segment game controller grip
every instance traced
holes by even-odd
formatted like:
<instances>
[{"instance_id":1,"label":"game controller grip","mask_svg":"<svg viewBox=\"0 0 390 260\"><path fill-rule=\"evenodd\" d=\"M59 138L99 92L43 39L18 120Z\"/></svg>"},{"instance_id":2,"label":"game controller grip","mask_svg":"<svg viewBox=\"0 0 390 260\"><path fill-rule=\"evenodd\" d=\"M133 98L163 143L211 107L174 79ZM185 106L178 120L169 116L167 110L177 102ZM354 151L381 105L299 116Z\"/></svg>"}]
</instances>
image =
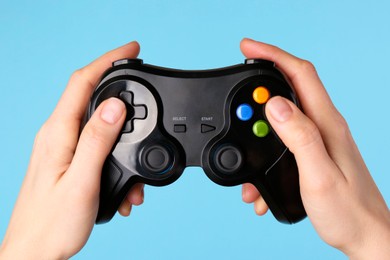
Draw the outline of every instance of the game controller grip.
<instances>
[{"instance_id":1,"label":"game controller grip","mask_svg":"<svg viewBox=\"0 0 390 260\"><path fill-rule=\"evenodd\" d=\"M261 194L273 214L278 221L291 224L295 223L306 217L306 213L301 199L299 181L298 169L293 155L287 148L278 161L266 172L265 179L262 180L256 179L252 181Z\"/></svg>"},{"instance_id":2,"label":"game controller grip","mask_svg":"<svg viewBox=\"0 0 390 260\"><path fill-rule=\"evenodd\" d=\"M102 171L101 182L100 199L99 208L96 220L96 224L101 224L110 221L117 211L124 198L125 198L128 192L135 183L134 178L130 178L135 174L130 174L128 170L123 170L118 162L111 156L109 156L105 163Z\"/></svg>"}]
</instances>

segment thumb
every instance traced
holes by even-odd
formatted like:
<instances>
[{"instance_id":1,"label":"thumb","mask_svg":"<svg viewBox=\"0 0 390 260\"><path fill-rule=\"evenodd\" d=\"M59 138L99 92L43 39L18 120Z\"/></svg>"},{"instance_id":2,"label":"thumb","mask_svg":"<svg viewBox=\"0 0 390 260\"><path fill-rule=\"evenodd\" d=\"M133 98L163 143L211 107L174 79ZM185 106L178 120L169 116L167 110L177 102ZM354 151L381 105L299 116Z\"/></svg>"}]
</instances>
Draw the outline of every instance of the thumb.
<instances>
[{"instance_id":1,"label":"thumb","mask_svg":"<svg viewBox=\"0 0 390 260\"><path fill-rule=\"evenodd\" d=\"M70 173L76 175L75 178L78 178L78 182L83 182L84 179L87 186L97 186L100 182L100 174L105 160L112 148L122 128L126 115L126 108L124 103L118 99L114 98L110 98L101 103L85 126L80 136L79 141L70 168L71 169Z\"/></svg>"},{"instance_id":2,"label":"thumb","mask_svg":"<svg viewBox=\"0 0 390 260\"><path fill-rule=\"evenodd\" d=\"M313 121L305 115L290 101L284 98L277 96L269 100L266 106L266 112L267 118L273 128L284 143L294 155L298 166L300 178L301 192L314 191L322 190L328 188L334 184L341 176L339 169L329 155L322 138L320 131Z\"/></svg>"}]
</instances>

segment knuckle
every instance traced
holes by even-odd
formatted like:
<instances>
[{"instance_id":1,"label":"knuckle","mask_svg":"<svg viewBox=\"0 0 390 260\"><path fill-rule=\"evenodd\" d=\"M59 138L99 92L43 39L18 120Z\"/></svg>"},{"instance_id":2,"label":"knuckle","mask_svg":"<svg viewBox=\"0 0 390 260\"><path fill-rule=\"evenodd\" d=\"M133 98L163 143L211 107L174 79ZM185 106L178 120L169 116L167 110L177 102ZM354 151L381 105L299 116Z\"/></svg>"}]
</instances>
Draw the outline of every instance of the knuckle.
<instances>
[{"instance_id":1,"label":"knuckle","mask_svg":"<svg viewBox=\"0 0 390 260\"><path fill-rule=\"evenodd\" d=\"M298 59L296 66L294 66L294 71L291 76L291 80L293 81L296 79L305 77L308 75L316 75L317 73L315 66L310 61L302 59Z\"/></svg>"},{"instance_id":2,"label":"knuckle","mask_svg":"<svg viewBox=\"0 0 390 260\"><path fill-rule=\"evenodd\" d=\"M74 146L70 143L64 143L59 141L60 137L55 129L54 123L50 119L43 124L37 133L34 139L33 148L33 153L36 153L45 158L45 164L68 164L73 156L74 152Z\"/></svg>"},{"instance_id":3,"label":"knuckle","mask_svg":"<svg viewBox=\"0 0 390 260\"><path fill-rule=\"evenodd\" d=\"M45 123L38 131L36 135L35 135L33 147L36 147L40 145L43 141L42 138L43 140L44 132L46 131L45 128Z\"/></svg>"},{"instance_id":4,"label":"knuckle","mask_svg":"<svg viewBox=\"0 0 390 260\"><path fill-rule=\"evenodd\" d=\"M34 148L38 147L42 148L46 147L48 142L47 140L49 135L50 135L51 129L51 125L49 121L46 121L40 128L35 136L33 146Z\"/></svg>"},{"instance_id":5,"label":"knuckle","mask_svg":"<svg viewBox=\"0 0 390 260\"><path fill-rule=\"evenodd\" d=\"M346 120L342 115L338 113L333 120L334 128L336 132L336 135L343 139L347 138L349 139L351 135L350 132L350 130L348 124Z\"/></svg>"},{"instance_id":6,"label":"knuckle","mask_svg":"<svg viewBox=\"0 0 390 260\"><path fill-rule=\"evenodd\" d=\"M83 68L82 68L75 70L72 74L70 78L71 81L76 81L83 77Z\"/></svg>"},{"instance_id":7,"label":"knuckle","mask_svg":"<svg viewBox=\"0 0 390 260\"><path fill-rule=\"evenodd\" d=\"M93 86L94 86L93 82L90 82L87 75L86 69L85 67L77 69L73 72L70 78L70 82L76 83L77 82L86 82L88 85Z\"/></svg>"},{"instance_id":8,"label":"knuckle","mask_svg":"<svg viewBox=\"0 0 390 260\"><path fill-rule=\"evenodd\" d=\"M302 72L309 73L316 73L316 69L312 62L311 62L307 60L301 60L299 66L299 67Z\"/></svg>"},{"instance_id":9,"label":"knuckle","mask_svg":"<svg viewBox=\"0 0 390 260\"><path fill-rule=\"evenodd\" d=\"M80 143L81 141L85 145L91 149L98 149L102 147L107 147L109 146L104 131L100 127L96 126L90 126L92 125L85 127L83 131L82 138L80 138Z\"/></svg>"},{"instance_id":10,"label":"knuckle","mask_svg":"<svg viewBox=\"0 0 390 260\"><path fill-rule=\"evenodd\" d=\"M297 129L294 135L294 139L296 144L296 148L301 149L305 149L313 145L318 144L321 140L321 135L319 129L314 125L315 124L310 122L306 124Z\"/></svg>"}]
</instances>

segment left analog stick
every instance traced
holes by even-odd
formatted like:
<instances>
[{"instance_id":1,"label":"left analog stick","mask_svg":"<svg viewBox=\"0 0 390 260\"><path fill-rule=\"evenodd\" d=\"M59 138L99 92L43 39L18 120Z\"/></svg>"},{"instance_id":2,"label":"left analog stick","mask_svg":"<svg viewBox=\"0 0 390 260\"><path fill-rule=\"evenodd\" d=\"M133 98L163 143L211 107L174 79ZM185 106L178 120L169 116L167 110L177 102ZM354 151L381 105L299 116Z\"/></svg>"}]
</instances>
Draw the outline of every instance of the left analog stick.
<instances>
[{"instance_id":1,"label":"left analog stick","mask_svg":"<svg viewBox=\"0 0 390 260\"><path fill-rule=\"evenodd\" d=\"M173 160L172 156L170 152L165 146L161 145L152 145L143 150L143 151L141 155L141 164L144 169L145 170L151 173L158 174L162 174L166 172L172 165Z\"/></svg>"}]
</instances>

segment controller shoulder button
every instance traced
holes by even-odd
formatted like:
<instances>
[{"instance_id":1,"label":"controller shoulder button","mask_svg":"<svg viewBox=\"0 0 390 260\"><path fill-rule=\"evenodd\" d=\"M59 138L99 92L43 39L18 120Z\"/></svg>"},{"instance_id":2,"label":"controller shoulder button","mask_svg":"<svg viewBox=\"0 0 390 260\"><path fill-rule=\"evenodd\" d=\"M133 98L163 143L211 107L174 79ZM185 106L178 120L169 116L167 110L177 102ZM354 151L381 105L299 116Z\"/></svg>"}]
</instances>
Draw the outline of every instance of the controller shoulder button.
<instances>
[{"instance_id":1,"label":"controller shoulder button","mask_svg":"<svg viewBox=\"0 0 390 260\"><path fill-rule=\"evenodd\" d=\"M274 62L262 59L246 59L245 62L245 64L259 64L269 67L273 67L275 66Z\"/></svg>"},{"instance_id":2,"label":"controller shoulder button","mask_svg":"<svg viewBox=\"0 0 390 260\"><path fill-rule=\"evenodd\" d=\"M136 59L124 59L118 60L113 62L113 67L121 65L130 64L143 64L143 60L142 59L138 59L134 58Z\"/></svg>"}]
</instances>

